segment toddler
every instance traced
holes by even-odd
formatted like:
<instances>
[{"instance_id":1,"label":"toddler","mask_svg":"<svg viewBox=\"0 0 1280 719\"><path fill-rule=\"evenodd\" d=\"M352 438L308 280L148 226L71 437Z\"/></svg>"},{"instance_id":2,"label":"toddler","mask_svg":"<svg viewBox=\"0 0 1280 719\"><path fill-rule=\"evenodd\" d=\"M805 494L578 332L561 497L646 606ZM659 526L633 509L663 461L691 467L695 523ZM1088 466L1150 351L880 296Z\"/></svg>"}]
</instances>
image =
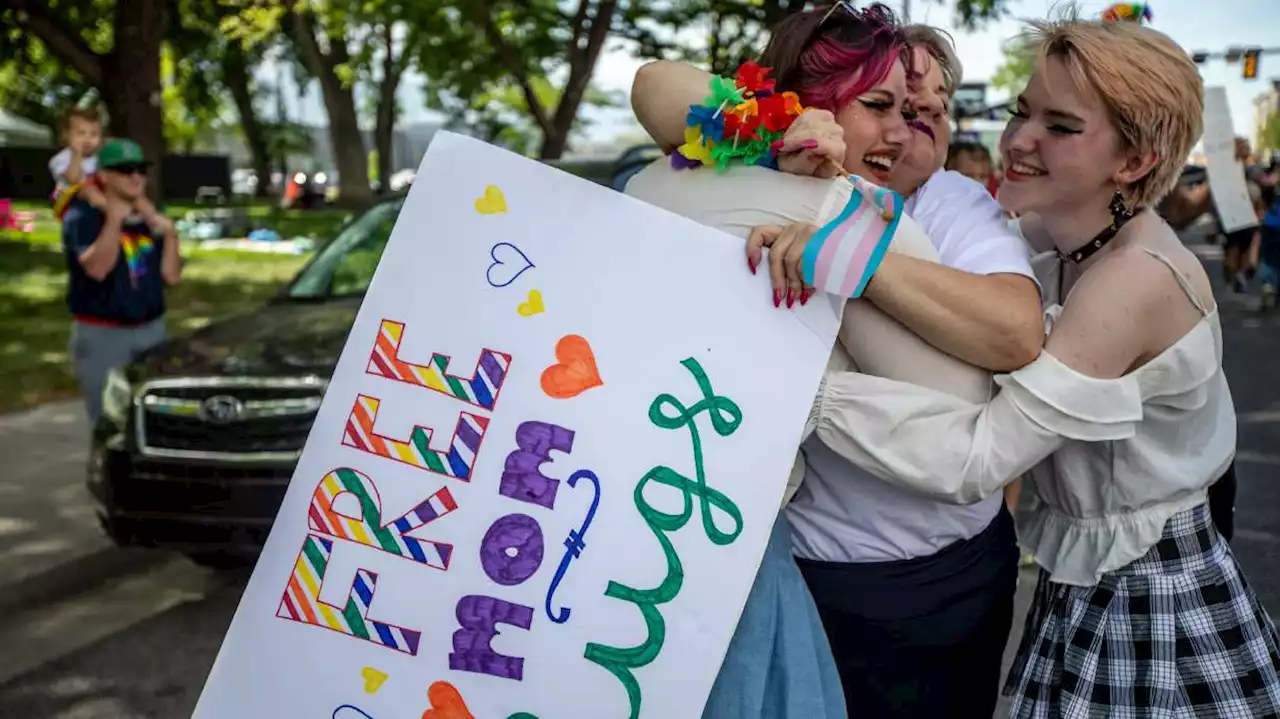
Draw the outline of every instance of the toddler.
<instances>
[{"instance_id":1,"label":"toddler","mask_svg":"<svg viewBox=\"0 0 1280 719\"><path fill-rule=\"evenodd\" d=\"M54 211L60 220L71 201L78 197L101 211L106 210L106 198L95 176L97 171L97 153L102 141L102 121L99 113L95 108L75 107L67 112L62 124L62 137L65 147L50 159L49 168L55 180ZM143 197L135 203L134 209L138 216L160 234L166 233L172 225L161 215L147 198Z\"/></svg>"}]
</instances>

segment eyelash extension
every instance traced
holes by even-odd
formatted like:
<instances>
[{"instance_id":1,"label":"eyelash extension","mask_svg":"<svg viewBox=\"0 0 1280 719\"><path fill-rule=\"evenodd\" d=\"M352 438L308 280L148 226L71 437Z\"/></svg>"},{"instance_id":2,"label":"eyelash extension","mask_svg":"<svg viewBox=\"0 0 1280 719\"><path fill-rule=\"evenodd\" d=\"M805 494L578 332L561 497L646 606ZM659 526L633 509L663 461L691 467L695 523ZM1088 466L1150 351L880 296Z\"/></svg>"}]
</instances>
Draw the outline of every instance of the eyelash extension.
<instances>
[{"instance_id":1,"label":"eyelash extension","mask_svg":"<svg viewBox=\"0 0 1280 719\"><path fill-rule=\"evenodd\" d=\"M884 101L864 100L859 99L859 102L867 108L875 111L882 112L886 111L892 107L893 103Z\"/></svg>"},{"instance_id":2,"label":"eyelash extension","mask_svg":"<svg viewBox=\"0 0 1280 719\"><path fill-rule=\"evenodd\" d=\"M1056 134L1078 135L1082 134L1083 130L1069 128L1059 125L1050 125L1047 129ZM1030 116L1014 107L1010 107L1007 112L1012 116L1022 120L1027 120Z\"/></svg>"}]
</instances>

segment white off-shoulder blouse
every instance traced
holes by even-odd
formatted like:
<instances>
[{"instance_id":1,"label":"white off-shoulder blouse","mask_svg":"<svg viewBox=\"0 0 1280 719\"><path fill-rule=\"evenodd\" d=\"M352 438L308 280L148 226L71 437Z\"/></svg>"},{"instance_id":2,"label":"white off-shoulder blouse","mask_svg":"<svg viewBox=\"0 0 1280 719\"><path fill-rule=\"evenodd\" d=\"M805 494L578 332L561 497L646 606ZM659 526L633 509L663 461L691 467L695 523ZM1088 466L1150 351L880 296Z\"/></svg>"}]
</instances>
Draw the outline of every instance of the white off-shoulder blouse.
<instances>
[{"instance_id":1,"label":"white off-shoulder blouse","mask_svg":"<svg viewBox=\"0 0 1280 719\"><path fill-rule=\"evenodd\" d=\"M1170 516L1207 501L1207 487L1220 476L1235 455L1236 427L1234 408L1222 366L1222 335L1217 309L1206 308L1180 273L1163 255L1150 253L1169 267L1203 317L1190 331L1154 359L1120 379L1099 379L1079 374L1045 351L1030 365L995 379L1001 390L986 404L975 404L941 391L851 372L830 372L822 383L811 417L811 429L833 450L889 482L948 501L968 504L998 491L1012 479L1029 471L1035 498L1029 511L1019 513L1019 541L1056 582L1091 587L1104 575L1141 557L1158 541ZM1062 309L1055 303L1046 310L1046 330L1051 330Z\"/></svg>"}]
</instances>

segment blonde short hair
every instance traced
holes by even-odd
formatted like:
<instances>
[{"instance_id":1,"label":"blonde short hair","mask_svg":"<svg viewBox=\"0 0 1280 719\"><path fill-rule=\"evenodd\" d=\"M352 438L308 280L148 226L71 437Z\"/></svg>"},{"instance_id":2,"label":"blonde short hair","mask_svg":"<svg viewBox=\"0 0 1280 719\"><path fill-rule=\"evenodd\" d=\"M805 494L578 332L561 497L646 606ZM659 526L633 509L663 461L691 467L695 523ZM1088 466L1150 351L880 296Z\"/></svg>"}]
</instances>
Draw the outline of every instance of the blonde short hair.
<instances>
[{"instance_id":1,"label":"blonde short hair","mask_svg":"<svg viewBox=\"0 0 1280 719\"><path fill-rule=\"evenodd\" d=\"M1061 20L1033 21L1024 36L1041 65L1050 56L1063 62L1078 91L1099 96L1122 141L1124 149L1157 156L1157 163L1147 175L1121 191L1133 208L1152 207L1174 188L1191 148L1203 132L1203 83L1196 66L1186 51L1164 34L1132 22L1113 23L1079 20L1070 9Z\"/></svg>"},{"instance_id":2,"label":"blonde short hair","mask_svg":"<svg viewBox=\"0 0 1280 719\"><path fill-rule=\"evenodd\" d=\"M963 67L956 53L952 39L946 32L930 26L917 24L906 26L905 31L908 46L924 48L939 64L948 96L954 96L963 77Z\"/></svg>"}]
</instances>

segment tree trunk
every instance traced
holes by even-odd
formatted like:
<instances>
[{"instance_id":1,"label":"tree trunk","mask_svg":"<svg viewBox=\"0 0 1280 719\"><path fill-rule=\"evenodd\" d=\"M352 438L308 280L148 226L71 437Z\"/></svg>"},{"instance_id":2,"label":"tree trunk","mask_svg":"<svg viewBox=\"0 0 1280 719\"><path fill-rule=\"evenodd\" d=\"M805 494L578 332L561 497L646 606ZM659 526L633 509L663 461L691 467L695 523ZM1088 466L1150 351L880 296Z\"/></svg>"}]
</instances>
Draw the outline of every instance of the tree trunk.
<instances>
[{"instance_id":1,"label":"tree trunk","mask_svg":"<svg viewBox=\"0 0 1280 719\"><path fill-rule=\"evenodd\" d=\"M363 207L371 204L373 199L368 176L368 156L358 124L353 88L343 86L334 69L348 60L344 38L329 38L329 53L322 52L315 34L316 30L313 16L307 12L292 13L294 34L302 57L312 74L319 82L329 121L329 134L335 163L339 176L339 203L349 207Z\"/></svg>"},{"instance_id":2,"label":"tree trunk","mask_svg":"<svg viewBox=\"0 0 1280 719\"><path fill-rule=\"evenodd\" d=\"M239 115L243 135L251 156L253 169L258 179L254 193L258 197L265 197L269 195L270 189L271 158L266 136L256 113L248 69L249 64L242 47L236 42L230 42L222 61L223 80L231 94Z\"/></svg>"},{"instance_id":3,"label":"tree trunk","mask_svg":"<svg viewBox=\"0 0 1280 719\"><path fill-rule=\"evenodd\" d=\"M587 90L599 56L610 29L614 12L617 6L617 0L599 0L593 15L588 20L586 10L589 0L579 0L580 4L571 41L568 48L570 73L548 130L544 132L544 139L538 155L543 160L559 159L567 148L569 136L576 120L578 111Z\"/></svg>"},{"instance_id":4,"label":"tree trunk","mask_svg":"<svg viewBox=\"0 0 1280 719\"><path fill-rule=\"evenodd\" d=\"M160 62L163 33L164 3L159 0L123 0L117 4L115 27L115 48L107 59L101 92L109 113L111 135L136 141L152 165L148 180L148 194L157 205L163 200L162 160L164 156L163 124L161 106Z\"/></svg>"},{"instance_id":5,"label":"tree trunk","mask_svg":"<svg viewBox=\"0 0 1280 719\"><path fill-rule=\"evenodd\" d=\"M393 23L386 23L383 38L385 55L383 60L382 75L379 85L379 92L374 133L374 141L378 164L377 171L380 193L390 192L390 178L393 171L394 128L397 111L396 94L403 70L403 61L395 58L393 42Z\"/></svg>"},{"instance_id":6,"label":"tree trunk","mask_svg":"<svg viewBox=\"0 0 1280 719\"><path fill-rule=\"evenodd\" d=\"M114 49L108 56L93 52L75 27L66 25L61 15L52 12L47 3L36 0L6 0L5 7L15 11L23 28L38 37L51 52L82 75L86 81L97 89L109 112L111 136L130 138L138 143L149 161L154 163L148 184L150 198L158 202L162 195L161 163L164 155L163 123L161 114L160 49L164 26L165 4L162 0L122 0L117 3L114 24Z\"/></svg>"}]
</instances>

